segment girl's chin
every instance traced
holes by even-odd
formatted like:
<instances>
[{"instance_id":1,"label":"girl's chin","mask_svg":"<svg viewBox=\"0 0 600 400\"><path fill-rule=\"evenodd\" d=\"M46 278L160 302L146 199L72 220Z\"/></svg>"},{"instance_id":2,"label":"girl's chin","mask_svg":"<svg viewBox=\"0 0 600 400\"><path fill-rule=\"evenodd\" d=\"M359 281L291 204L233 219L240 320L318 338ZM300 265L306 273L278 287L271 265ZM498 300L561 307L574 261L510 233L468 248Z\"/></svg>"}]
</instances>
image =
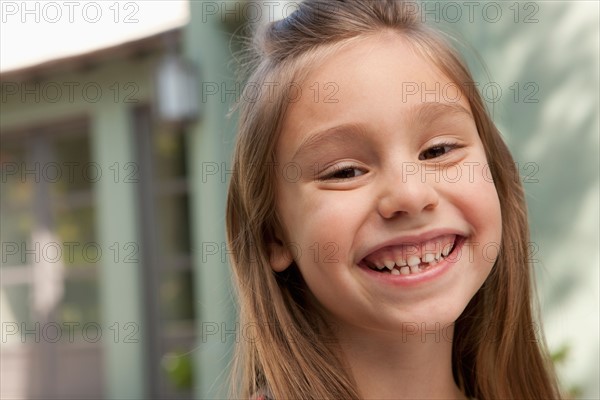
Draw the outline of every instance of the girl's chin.
<instances>
[{"instance_id":1,"label":"girl's chin","mask_svg":"<svg viewBox=\"0 0 600 400\"><path fill-rule=\"evenodd\" d=\"M459 318L468 301L461 302L456 300L452 302L446 302L442 308L434 302L426 301L412 305L407 305L407 307L381 304L376 310L363 309L360 313L349 313L347 309L343 310L338 309L326 311L325 318L331 327L336 327L343 332L355 331L355 336L359 336L372 338L389 343L388 340L399 340L399 343L432 343L436 341L451 340L456 320Z\"/></svg>"}]
</instances>

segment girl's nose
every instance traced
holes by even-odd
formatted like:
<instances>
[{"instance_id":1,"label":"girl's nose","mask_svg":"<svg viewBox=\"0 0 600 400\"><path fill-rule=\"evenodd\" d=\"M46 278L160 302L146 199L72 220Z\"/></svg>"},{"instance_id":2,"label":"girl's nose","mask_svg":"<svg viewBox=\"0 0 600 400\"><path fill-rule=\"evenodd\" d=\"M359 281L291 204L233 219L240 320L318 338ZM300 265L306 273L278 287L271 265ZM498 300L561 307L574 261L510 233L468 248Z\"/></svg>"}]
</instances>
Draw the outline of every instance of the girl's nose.
<instances>
[{"instance_id":1,"label":"girl's nose","mask_svg":"<svg viewBox=\"0 0 600 400\"><path fill-rule=\"evenodd\" d=\"M385 179L380 182L382 186L381 195L378 206L378 210L381 216L387 219L403 214L415 216L422 212L435 209L439 203L439 195L432 182L427 182L427 178L419 173L412 174L396 173L390 173Z\"/></svg>"}]
</instances>

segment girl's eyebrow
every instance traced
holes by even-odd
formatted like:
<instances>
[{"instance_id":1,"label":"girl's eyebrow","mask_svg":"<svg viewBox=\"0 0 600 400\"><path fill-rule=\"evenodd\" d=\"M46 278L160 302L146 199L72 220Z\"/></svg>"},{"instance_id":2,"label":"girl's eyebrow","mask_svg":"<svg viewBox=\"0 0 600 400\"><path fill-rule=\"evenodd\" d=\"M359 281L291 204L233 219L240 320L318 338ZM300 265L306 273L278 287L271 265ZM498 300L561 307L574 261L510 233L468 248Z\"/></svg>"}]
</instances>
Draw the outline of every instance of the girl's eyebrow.
<instances>
[{"instance_id":1,"label":"girl's eyebrow","mask_svg":"<svg viewBox=\"0 0 600 400\"><path fill-rule=\"evenodd\" d=\"M369 140L370 136L366 127L360 123L353 122L339 125L314 133L308 135L301 143L292 158L292 162L299 156L304 153L316 151L325 144L339 144L354 140L365 142ZM457 115L472 118L471 112L460 104L456 103L424 102L410 109L409 114L413 116L412 120L416 125L427 126L440 117Z\"/></svg>"},{"instance_id":2,"label":"girl's eyebrow","mask_svg":"<svg viewBox=\"0 0 600 400\"><path fill-rule=\"evenodd\" d=\"M469 110L458 103L423 102L419 105L414 107L409 114L415 115L414 116L413 122L422 126L426 126L437 119L443 116L452 116L457 115L465 117L474 118Z\"/></svg>"},{"instance_id":3,"label":"girl's eyebrow","mask_svg":"<svg viewBox=\"0 0 600 400\"><path fill-rule=\"evenodd\" d=\"M302 154L316 151L324 145L329 144L341 144L352 140L367 141L369 140L369 135L364 125L357 123L346 123L310 134L303 140L294 154L292 161Z\"/></svg>"}]
</instances>

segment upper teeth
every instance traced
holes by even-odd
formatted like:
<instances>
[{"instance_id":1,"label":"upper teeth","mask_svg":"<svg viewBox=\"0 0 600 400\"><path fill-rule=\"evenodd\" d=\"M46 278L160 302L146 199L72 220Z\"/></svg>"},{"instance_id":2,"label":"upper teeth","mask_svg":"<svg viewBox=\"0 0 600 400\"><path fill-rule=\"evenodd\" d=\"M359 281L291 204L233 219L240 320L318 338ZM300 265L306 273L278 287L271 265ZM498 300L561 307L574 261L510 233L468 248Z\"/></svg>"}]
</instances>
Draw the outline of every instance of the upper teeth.
<instances>
[{"instance_id":1,"label":"upper teeth","mask_svg":"<svg viewBox=\"0 0 600 400\"><path fill-rule=\"evenodd\" d=\"M424 264L434 265L439 261L449 255L456 239L456 235L449 235L437 239L437 241L428 242L431 246L421 246L422 251L421 256L415 255L414 249L411 254L402 246L398 246L402 250L397 250L393 253L388 250L381 261L377 260L368 261L373 265L380 270L386 269L390 271L398 271L402 274L414 273L419 271L419 265ZM430 247L436 247L432 250Z\"/></svg>"},{"instance_id":2,"label":"upper teeth","mask_svg":"<svg viewBox=\"0 0 600 400\"><path fill-rule=\"evenodd\" d=\"M407 264L411 267L419 265L421 263L421 259L419 257L415 256L410 256L407 261Z\"/></svg>"},{"instance_id":3,"label":"upper teeth","mask_svg":"<svg viewBox=\"0 0 600 400\"><path fill-rule=\"evenodd\" d=\"M452 247L452 244L448 244L443 248L442 253L442 254L444 257L448 255L449 254Z\"/></svg>"},{"instance_id":4,"label":"upper teeth","mask_svg":"<svg viewBox=\"0 0 600 400\"><path fill-rule=\"evenodd\" d=\"M443 254L439 257L434 256L436 255L430 253L426 254L421 258L414 256L410 256L407 261L403 260L399 263L391 261L386 261L380 265L375 266L380 270L387 269L392 272L396 269L404 269L404 268L412 270L416 268L421 264L427 264L434 265L441 259L447 256L449 252L445 254L441 253Z\"/></svg>"},{"instance_id":5,"label":"upper teeth","mask_svg":"<svg viewBox=\"0 0 600 400\"><path fill-rule=\"evenodd\" d=\"M435 259L435 255L430 253L426 253L422 258L422 261L426 263L429 263Z\"/></svg>"}]
</instances>

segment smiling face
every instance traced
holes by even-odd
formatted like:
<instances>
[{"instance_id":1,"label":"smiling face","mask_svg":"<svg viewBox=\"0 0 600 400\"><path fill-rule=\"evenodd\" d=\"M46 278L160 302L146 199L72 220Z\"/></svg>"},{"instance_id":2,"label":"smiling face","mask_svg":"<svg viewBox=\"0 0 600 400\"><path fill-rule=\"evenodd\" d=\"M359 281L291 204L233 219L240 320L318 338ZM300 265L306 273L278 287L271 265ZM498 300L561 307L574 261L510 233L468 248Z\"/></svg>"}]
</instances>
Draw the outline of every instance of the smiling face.
<instances>
[{"instance_id":1,"label":"smiling face","mask_svg":"<svg viewBox=\"0 0 600 400\"><path fill-rule=\"evenodd\" d=\"M397 34L366 38L341 49L311 70L302 88L302 96L288 107L276 149L278 167L276 207L288 247L272 246L271 265L277 272L286 269L292 256L310 290L327 312L331 323L350 328L391 333L410 324L448 324L455 321L492 270L501 236L501 220L499 200L486 163L485 153L466 97L456 92L457 87L426 59L418 54ZM374 271L386 263L395 270ZM413 270L400 268L405 261L413 266ZM444 260L441 250L453 252Z\"/></svg>"}]
</instances>

